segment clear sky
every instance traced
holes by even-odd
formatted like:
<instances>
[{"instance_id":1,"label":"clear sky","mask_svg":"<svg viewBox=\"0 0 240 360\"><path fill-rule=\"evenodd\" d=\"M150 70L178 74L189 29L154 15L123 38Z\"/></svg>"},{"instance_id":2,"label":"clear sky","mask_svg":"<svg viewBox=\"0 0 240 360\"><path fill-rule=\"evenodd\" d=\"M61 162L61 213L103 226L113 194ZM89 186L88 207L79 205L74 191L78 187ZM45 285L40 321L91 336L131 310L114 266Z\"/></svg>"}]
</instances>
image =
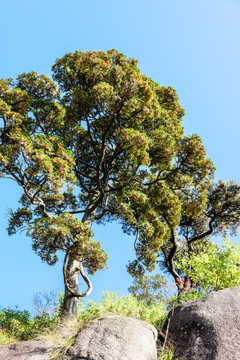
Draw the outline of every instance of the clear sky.
<instances>
[{"instance_id":1,"label":"clear sky","mask_svg":"<svg viewBox=\"0 0 240 360\"><path fill-rule=\"evenodd\" d=\"M123 0L119 1L107 0L20 0L0 0L0 78L14 77L23 72L34 71L51 76L51 68L55 59L75 50L106 50L114 48L123 53L138 60L141 71L159 84L174 87L179 95L181 105L185 108L186 114L183 123L186 134L196 133L200 135L206 148L216 167L216 179L233 180L240 182L240 167L239 163L240 145L240 0ZM16 208L18 198L21 193L16 184L0 178L0 227L1 231L0 244L0 308L17 305L22 309L32 309L31 301L34 293L43 290L63 291L62 266L61 256L59 263L52 267L42 263L39 257L31 250L31 239L22 234L8 237L6 230L7 222L6 215L8 207ZM92 278L94 289L90 298L98 300L104 290L118 291L125 294L133 279L126 273L126 264L134 255L132 238L124 235L117 223L94 227L95 238L102 243L109 256L109 269L98 273Z\"/></svg>"}]
</instances>

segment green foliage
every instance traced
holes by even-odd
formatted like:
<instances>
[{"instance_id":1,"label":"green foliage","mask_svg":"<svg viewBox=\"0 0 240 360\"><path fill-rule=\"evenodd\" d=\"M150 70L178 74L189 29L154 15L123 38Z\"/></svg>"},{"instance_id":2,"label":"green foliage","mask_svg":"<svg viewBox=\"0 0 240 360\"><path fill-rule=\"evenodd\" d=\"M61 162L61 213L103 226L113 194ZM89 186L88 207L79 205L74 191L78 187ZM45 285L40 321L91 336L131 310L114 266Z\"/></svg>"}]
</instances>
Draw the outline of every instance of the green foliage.
<instances>
[{"instance_id":1,"label":"green foliage","mask_svg":"<svg viewBox=\"0 0 240 360\"><path fill-rule=\"evenodd\" d=\"M0 324L1 328L9 328L10 326L11 320L14 319L18 321L20 325L26 326L29 324L30 320L30 313L27 311L26 310L22 311L21 310L8 308L9 309L1 309L0 312Z\"/></svg>"},{"instance_id":2,"label":"green foliage","mask_svg":"<svg viewBox=\"0 0 240 360\"><path fill-rule=\"evenodd\" d=\"M137 318L148 322L158 328L159 330L164 321L166 314L164 303L157 303L149 305L142 301L140 301L133 295L129 295L124 297L107 291L100 302L88 301L86 307L81 300L78 307L77 318L74 322L75 329L74 333L78 331L91 320L105 317L113 315L125 316ZM48 313L44 313L31 318L29 312L10 308L0 310L0 319L1 335L4 342L8 338L12 338L16 341L33 339L46 332L47 328L51 335L51 328L54 334L59 328L59 310L57 306L55 314L51 317ZM60 306L62 301L62 296L60 299Z\"/></svg>"},{"instance_id":3,"label":"green foliage","mask_svg":"<svg viewBox=\"0 0 240 360\"><path fill-rule=\"evenodd\" d=\"M164 303L158 303L147 305L146 302L139 301L134 295L122 296L109 292L105 292L99 304L94 301L88 301L86 305L80 300L76 318L73 320L69 320L62 322L45 334L44 338L58 346L58 349L55 353L55 359L60 359L66 351L75 341L77 333L92 320L97 319L101 319L105 317L116 315L121 316L133 317L148 322L154 326L160 331L164 322L167 312L166 308Z\"/></svg>"},{"instance_id":4,"label":"green foliage","mask_svg":"<svg viewBox=\"0 0 240 360\"><path fill-rule=\"evenodd\" d=\"M0 310L0 325L1 329L4 333L12 338L23 340L27 338L27 334L26 333L31 321L29 312L25 311L20 311L22 310L7 308L9 309L4 309Z\"/></svg>"},{"instance_id":5,"label":"green foliage","mask_svg":"<svg viewBox=\"0 0 240 360\"><path fill-rule=\"evenodd\" d=\"M6 345L12 343L16 341L16 339L7 334L5 331L1 330L0 331L0 345Z\"/></svg>"},{"instance_id":6,"label":"green foliage","mask_svg":"<svg viewBox=\"0 0 240 360\"><path fill-rule=\"evenodd\" d=\"M90 241L93 232L83 223L76 219L73 215L64 213L58 216L38 219L29 229L29 233L31 234L33 241L33 248L41 257L45 261L52 266L57 261L56 250L60 249L70 253L76 259L80 259L89 272L89 273L94 274L99 269L104 269L107 258L105 252L100 248L100 243L92 240Z\"/></svg>"},{"instance_id":7,"label":"green foliage","mask_svg":"<svg viewBox=\"0 0 240 360\"><path fill-rule=\"evenodd\" d=\"M38 338L47 340L58 346L53 355L55 359L59 359L74 342L77 333L92 320L115 315L133 317L141 320L146 321L154 326L161 332L162 326L165 320L167 313L165 302L157 302L150 304L137 299L135 295L122 296L110 292L106 292L99 303L92 301L88 301L86 307L80 300L76 319L63 322L58 320L59 309L56 307L56 312L51 319L46 313L42 316L35 316L32 320L28 311L24 311L9 309L2 309L0 313L0 324L1 328L0 335L0 343L1 345L13 342ZM159 354L159 359L164 360L168 360L172 359L174 352L173 346L167 342L165 348ZM39 295L41 299L40 304L42 304L42 299L46 295L48 304L50 294L43 294ZM61 295L58 299L61 305L63 300Z\"/></svg>"},{"instance_id":8,"label":"green foliage","mask_svg":"<svg viewBox=\"0 0 240 360\"><path fill-rule=\"evenodd\" d=\"M50 327L53 321L47 313L41 316L36 316L32 319L28 311L20 311L22 310L7 308L9 309L0 309L0 325L2 333L7 337L13 338L16 340L26 340L34 338L44 329L47 327Z\"/></svg>"},{"instance_id":9,"label":"green foliage","mask_svg":"<svg viewBox=\"0 0 240 360\"><path fill-rule=\"evenodd\" d=\"M214 172L213 164L206 156L206 152L198 135L184 136L181 123L184 112L179 103L174 88L161 86L141 73L136 62L113 49L106 52L93 51L69 53L57 60L53 68L53 81L46 77L32 72L19 75L16 80L0 80L0 176L14 180L23 190L19 209L10 212L8 232L13 234L20 229L26 229L33 242L33 250L51 266L57 261L57 251L62 250L71 265L75 259L92 274L105 266L107 258L99 243L93 241L90 229L94 221L120 220L124 231L135 235L136 260L129 264L128 271L134 276L140 276L147 270L152 271L156 265L157 256L163 244L171 238L172 229L179 225L182 214L187 212L196 218L206 206L206 191ZM76 296L77 280L76 273L82 266L75 266L74 271L68 271L68 276L64 276L65 284L72 297ZM75 217L78 213L83 215L82 222Z\"/></svg>"},{"instance_id":10,"label":"green foliage","mask_svg":"<svg viewBox=\"0 0 240 360\"><path fill-rule=\"evenodd\" d=\"M31 316L29 312L25 310L19 310L16 306L16 309L6 308L0 310L0 344L8 343L16 341L29 340L37 338L44 332L52 328L58 323L60 316L60 308L62 304L62 294L59 294L57 298L55 293L51 291L49 292L43 290L35 294L34 295L33 304L36 311L36 316Z\"/></svg>"},{"instance_id":11,"label":"green foliage","mask_svg":"<svg viewBox=\"0 0 240 360\"><path fill-rule=\"evenodd\" d=\"M227 288L240 285L240 247L235 242L234 244L226 237L223 244L220 248L214 242L208 242L204 249L204 253L192 254L190 258L186 256L179 259L178 266L191 280L194 285L195 293L205 294Z\"/></svg>"},{"instance_id":12,"label":"green foliage","mask_svg":"<svg viewBox=\"0 0 240 360\"><path fill-rule=\"evenodd\" d=\"M175 350L174 346L170 343L171 342L167 343L165 348L159 351L158 358L158 360L172 360L174 356ZM174 359L177 360L181 360L179 359Z\"/></svg>"},{"instance_id":13,"label":"green foliage","mask_svg":"<svg viewBox=\"0 0 240 360\"><path fill-rule=\"evenodd\" d=\"M181 215L179 226L172 226L170 239L162 245L159 255L160 260L159 262L161 267L169 272L173 277L178 288L179 292L185 292L181 297L186 297L186 291L194 290L194 282L190 281L191 279L190 271L198 268L197 261L201 262L201 257L205 258L207 252L212 252L214 245L209 245L209 239L211 236L230 233L235 235L240 225L240 185L233 181L226 183L221 180L216 183L212 183L206 187L206 192L202 193L197 190L192 193L193 199L190 201L182 202ZM235 283L231 278L228 286ZM197 296L195 290L195 294L191 294L191 299ZM213 289L219 289L217 285L213 285ZM196 262L192 260L198 255ZM200 203L199 211L196 211L199 205ZM193 274L196 278L198 274ZM195 207L194 203L198 204Z\"/></svg>"},{"instance_id":14,"label":"green foliage","mask_svg":"<svg viewBox=\"0 0 240 360\"><path fill-rule=\"evenodd\" d=\"M148 305L144 302L137 299L134 295L122 296L118 294L114 294L110 292L105 292L99 304L94 301L88 301L87 306L80 305L78 311L77 318L81 323L82 321L85 323L93 319L105 317L113 315L132 317L148 322L157 328L158 328L162 325L166 315L166 310L163 303L154 304Z\"/></svg>"},{"instance_id":15,"label":"green foliage","mask_svg":"<svg viewBox=\"0 0 240 360\"><path fill-rule=\"evenodd\" d=\"M133 285L128 288L129 293L135 296L138 300L147 304L148 305L160 303L163 303L167 301L166 296L166 287L167 279L162 275L156 274L154 275L146 275L142 277L138 277L133 280Z\"/></svg>"}]
</instances>

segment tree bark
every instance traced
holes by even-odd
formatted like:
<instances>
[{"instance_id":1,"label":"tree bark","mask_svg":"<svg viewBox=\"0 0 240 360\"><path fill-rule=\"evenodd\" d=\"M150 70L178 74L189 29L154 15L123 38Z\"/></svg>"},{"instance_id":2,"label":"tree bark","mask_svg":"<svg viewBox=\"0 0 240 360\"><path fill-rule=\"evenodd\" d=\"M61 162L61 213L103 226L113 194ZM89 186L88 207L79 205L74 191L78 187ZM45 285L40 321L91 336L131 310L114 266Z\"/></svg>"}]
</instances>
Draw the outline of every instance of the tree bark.
<instances>
[{"instance_id":1,"label":"tree bark","mask_svg":"<svg viewBox=\"0 0 240 360\"><path fill-rule=\"evenodd\" d=\"M76 315L79 298L78 296L74 296L71 292L69 292L65 284L65 291L63 305L62 312L62 316L65 318L72 318ZM76 294L79 290L79 278L78 280L79 272L79 261L70 258L69 257L68 262L66 269L69 275L68 277L71 284L71 288Z\"/></svg>"},{"instance_id":2,"label":"tree bark","mask_svg":"<svg viewBox=\"0 0 240 360\"><path fill-rule=\"evenodd\" d=\"M80 295L79 293L79 275L83 269L81 262L70 257L69 256L66 271L67 269L68 278L71 288L72 292L71 293L65 283L65 291L62 312L62 317L67 318L73 318L76 316L79 299L80 296L83 297L89 295L92 289L90 280L88 284L88 289ZM81 221L90 229L92 225L95 216L96 210L92 211L93 212L86 211ZM77 296L72 293L79 294Z\"/></svg>"}]
</instances>

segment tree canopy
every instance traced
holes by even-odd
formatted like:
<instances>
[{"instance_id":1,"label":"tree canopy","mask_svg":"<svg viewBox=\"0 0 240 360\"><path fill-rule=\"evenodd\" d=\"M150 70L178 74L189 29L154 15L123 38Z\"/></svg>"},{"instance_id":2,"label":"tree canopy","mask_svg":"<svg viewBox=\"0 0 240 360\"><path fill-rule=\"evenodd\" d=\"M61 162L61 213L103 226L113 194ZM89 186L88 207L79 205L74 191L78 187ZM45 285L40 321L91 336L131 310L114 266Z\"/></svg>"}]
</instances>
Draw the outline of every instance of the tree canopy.
<instances>
[{"instance_id":1,"label":"tree canopy","mask_svg":"<svg viewBox=\"0 0 240 360\"><path fill-rule=\"evenodd\" d=\"M171 239L175 229L186 214L197 220L207 205L207 193L214 171L213 163L209 159L198 135L185 136L181 123L184 111L179 104L176 92L173 88L161 86L140 72L135 59L128 58L114 50L106 52L77 51L57 60L53 67L53 80L34 72L21 74L16 80L9 79L0 81L0 176L16 181L23 191L19 208L10 213L8 232L12 234L24 227L33 242L33 248L45 262L51 265L57 261L57 250L65 251L64 269L65 295L65 308L70 313L76 311L76 298L87 295L91 290L91 284L83 268L92 274L105 266L107 257L100 244L92 239L91 226L94 220L100 223L115 219L121 222L125 232L135 234L136 260L128 265L128 270L134 277L154 268L158 254L163 244ZM86 292L78 293L78 276L80 272L89 287Z\"/></svg>"}]
</instances>

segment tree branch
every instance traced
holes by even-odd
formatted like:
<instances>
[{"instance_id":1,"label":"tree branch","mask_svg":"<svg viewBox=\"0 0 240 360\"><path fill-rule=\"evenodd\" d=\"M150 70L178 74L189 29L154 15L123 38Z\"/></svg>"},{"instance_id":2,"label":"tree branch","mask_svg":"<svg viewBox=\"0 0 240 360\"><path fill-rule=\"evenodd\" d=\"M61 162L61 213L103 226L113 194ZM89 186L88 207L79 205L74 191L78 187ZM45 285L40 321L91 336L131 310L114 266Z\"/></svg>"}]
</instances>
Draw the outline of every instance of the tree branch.
<instances>
[{"instance_id":1,"label":"tree branch","mask_svg":"<svg viewBox=\"0 0 240 360\"><path fill-rule=\"evenodd\" d=\"M212 234L213 230L214 230L212 225L214 221L214 219L212 218L209 223L209 230L201 234L194 237L188 241L188 245L189 245L198 240L208 236Z\"/></svg>"}]
</instances>

